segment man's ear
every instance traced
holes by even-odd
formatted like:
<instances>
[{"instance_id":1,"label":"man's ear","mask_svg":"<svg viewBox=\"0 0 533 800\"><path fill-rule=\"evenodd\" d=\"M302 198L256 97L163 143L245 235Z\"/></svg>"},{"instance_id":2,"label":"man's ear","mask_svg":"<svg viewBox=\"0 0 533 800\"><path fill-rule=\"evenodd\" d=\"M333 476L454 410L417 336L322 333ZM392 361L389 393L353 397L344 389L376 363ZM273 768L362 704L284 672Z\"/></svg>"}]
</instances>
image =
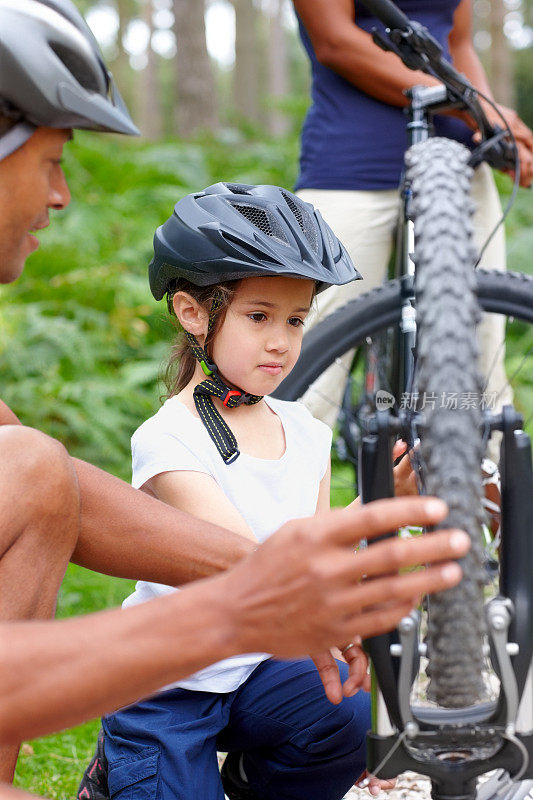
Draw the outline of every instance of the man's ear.
<instances>
[{"instance_id":1,"label":"man's ear","mask_svg":"<svg viewBox=\"0 0 533 800\"><path fill-rule=\"evenodd\" d=\"M205 309L190 295L187 292L179 291L174 294L172 301L175 314L180 323L184 329L196 337L200 339L206 336L209 316Z\"/></svg>"}]
</instances>

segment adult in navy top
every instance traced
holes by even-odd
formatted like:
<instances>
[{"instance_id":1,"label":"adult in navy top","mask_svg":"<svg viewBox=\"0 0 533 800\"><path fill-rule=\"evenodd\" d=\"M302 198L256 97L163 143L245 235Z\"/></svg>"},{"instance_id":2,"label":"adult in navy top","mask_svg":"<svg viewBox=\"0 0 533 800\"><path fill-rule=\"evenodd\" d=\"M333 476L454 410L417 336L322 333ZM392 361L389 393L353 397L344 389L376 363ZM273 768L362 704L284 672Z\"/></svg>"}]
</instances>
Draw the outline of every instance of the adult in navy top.
<instances>
[{"instance_id":1,"label":"adult in navy top","mask_svg":"<svg viewBox=\"0 0 533 800\"><path fill-rule=\"evenodd\" d=\"M384 29L382 23L370 14L362 3L349 0L295 0L302 41L311 62L312 80L312 103L303 126L300 171L296 188L389 190L398 186L407 142L406 119L401 108L407 104L401 90L416 83L435 84L437 79L407 69L394 54L385 54L370 39L372 28ZM470 0L399 0L397 4L407 16L422 23L440 43L445 57L467 75L476 87L490 95L490 91L481 66L473 49L470 28ZM436 118L436 133L470 144L473 132L464 120L442 115ZM530 133L513 113L510 122L517 135L529 143L529 157L524 165L523 181L527 186L532 177ZM382 81L391 84L388 92L383 90ZM494 111L488 114L495 120Z\"/></svg>"},{"instance_id":2,"label":"adult in navy top","mask_svg":"<svg viewBox=\"0 0 533 800\"><path fill-rule=\"evenodd\" d=\"M312 77L312 103L303 126L300 171L296 188L347 189L390 189L398 187L407 140L406 129L407 120L401 107L385 102L370 95L333 70L319 62L307 31L299 17L300 35L311 63ZM453 14L460 0L432 0L428 3L417 0L401 0L397 4L409 17L417 20L429 29L442 46L446 58L450 60L448 37L453 25ZM436 119L437 133L470 144L473 131L460 119L442 115ZM355 2L356 24L369 34L374 27L383 30L383 26L361 3Z\"/></svg>"},{"instance_id":3,"label":"adult in navy top","mask_svg":"<svg viewBox=\"0 0 533 800\"><path fill-rule=\"evenodd\" d=\"M414 85L437 85L439 80L422 72L409 70L394 53L384 51L373 42L371 31L384 26L357 0L293 0L299 20L302 41L310 60L312 76L312 102L302 130L300 172L296 186L299 196L317 207L347 249L365 281L329 289L317 298L317 313L306 321L306 330L358 294L370 290L385 279L399 212L399 186L407 140L407 119L402 111L408 103L403 91ZM446 58L482 93L491 98L491 91L472 41L471 0L398 0L397 4L407 16L422 23L441 44ZM488 379L487 392L494 392L503 404L512 402L512 393L505 376L502 343L504 337L503 320L494 315L485 315L480 329L481 365ZM501 205L490 168L484 163L476 170L472 183L472 196L477 209L474 219L474 244L480 249L501 218ZM304 400L313 415L333 426L344 383L344 377L350 359L350 354L329 369L309 391ZM501 108L517 140L521 166L521 185L528 186L533 178L533 134L513 110ZM436 120L437 133L470 145L476 124L465 112L439 116ZM505 269L505 238L501 226L485 251L480 265L485 269ZM497 112L486 103L485 112L490 122L502 124ZM496 449L488 454L497 461Z\"/></svg>"}]
</instances>

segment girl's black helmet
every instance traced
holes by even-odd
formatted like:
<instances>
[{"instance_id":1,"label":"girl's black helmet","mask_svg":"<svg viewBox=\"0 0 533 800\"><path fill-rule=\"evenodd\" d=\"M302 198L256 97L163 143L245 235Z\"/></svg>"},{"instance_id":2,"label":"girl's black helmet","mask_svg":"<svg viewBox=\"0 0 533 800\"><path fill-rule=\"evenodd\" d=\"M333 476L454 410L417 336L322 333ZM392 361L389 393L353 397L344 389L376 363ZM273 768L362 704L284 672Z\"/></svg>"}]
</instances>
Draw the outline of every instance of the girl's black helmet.
<instances>
[{"instance_id":1,"label":"girl's black helmet","mask_svg":"<svg viewBox=\"0 0 533 800\"><path fill-rule=\"evenodd\" d=\"M200 192L186 196L176 204L173 215L157 229L154 238L154 255L149 267L150 286L155 299L161 299L177 278L184 278L195 285L202 286L253 276L283 276L309 278L317 282L317 292L333 284L340 285L361 278L344 247L316 210L287 190L276 186L217 183Z\"/></svg>"}]
</instances>

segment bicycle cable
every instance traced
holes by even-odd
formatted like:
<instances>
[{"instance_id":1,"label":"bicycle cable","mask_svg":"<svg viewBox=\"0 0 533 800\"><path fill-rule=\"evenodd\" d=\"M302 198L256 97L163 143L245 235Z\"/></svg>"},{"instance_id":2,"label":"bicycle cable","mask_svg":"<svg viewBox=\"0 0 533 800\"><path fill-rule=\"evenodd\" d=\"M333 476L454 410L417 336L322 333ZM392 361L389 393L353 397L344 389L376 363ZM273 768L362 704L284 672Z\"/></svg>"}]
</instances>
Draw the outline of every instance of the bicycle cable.
<instances>
[{"instance_id":1,"label":"bicycle cable","mask_svg":"<svg viewBox=\"0 0 533 800\"><path fill-rule=\"evenodd\" d=\"M518 148L516 139L506 119L494 101L479 90L475 90L477 94L487 102L496 112L504 124L506 133L509 137L514 147L515 155L515 174L511 194L501 217L487 238L482 248L474 265L474 269L477 268L488 246L498 230L504 223L516 199L520 183L520 160L518 154Z\"/></svg>"},{"instance_id":2,"label":"bicycle cable","mask_svg":"<svg viewBox=\"0 0 533 800\"><path fill-rule=\"evenodd\" d=\"M515 734L505 732L503 737L515 745L520 752L523 758L522 765L518 772L513 777L509 776L511 783L519 782L526 771L529 765L529 754L527 749L523 742L518 739Z\"/></svg>"},{"instance_id":3,"label":"bicycle cable","mask_svg":"<svg viewBox=\"0 0 533 800\"><path fill-rule=\"evenodd\" d=\"M407 737L407 733L404 729L400 734L398 738L385 755L374 771L372 772L373 777L377 777L381 771L388 762L394 753Z\"/></svg>"}]
</instances>

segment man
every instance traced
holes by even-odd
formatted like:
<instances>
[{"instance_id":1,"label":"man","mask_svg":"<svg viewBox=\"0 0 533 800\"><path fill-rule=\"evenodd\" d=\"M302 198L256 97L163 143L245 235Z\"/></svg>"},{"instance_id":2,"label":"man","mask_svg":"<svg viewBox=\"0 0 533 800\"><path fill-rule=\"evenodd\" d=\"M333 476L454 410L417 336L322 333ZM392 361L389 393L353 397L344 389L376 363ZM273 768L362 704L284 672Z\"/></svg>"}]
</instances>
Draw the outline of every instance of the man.
<instances>
[{"instance_id":1,"label":"man","mask_svg":"<svg viewBox=\"0 0 533 800\"><path fill-rule=\"evenodd\" d=\"M68 726L131 701L232 653L267 650L284 657L320 652L334 644L345 646L357 635L365 636L392 628L420 594L456 584L461 568L449 561L465 554L469 542L461 532L447 532L411 542L380 543L353 558L353 544L406 523L435 524L446 515L441 502L420 497L382 503L351 513L343 511L288 524L253 554L253 542L180 513L90 465L70 457L57 441L23 426L6 404L0 404L0 746L0 781L11 781L19 739ZM94 38L70 0L0 0L0 282L9 283L21 274L26 259L39 245L33 232L49 225L49 209L63 209L71 199L59 159L74 127L134 134L136 130L103 62ZM235 564L235 569L129 611L114 610L86 618L52 622L58 589L69 560L106 573L175 585L218 574ZM333 662L327 653L316 657L330 698L337 703L343 695ZM427 571L398 576L400 567L435 562ZM0 789L0 797L11 797L11 791ZM236 563L249 556L245 569ZM353 667L352 684L360 680Z\"/></svg>"}]
</instances>

